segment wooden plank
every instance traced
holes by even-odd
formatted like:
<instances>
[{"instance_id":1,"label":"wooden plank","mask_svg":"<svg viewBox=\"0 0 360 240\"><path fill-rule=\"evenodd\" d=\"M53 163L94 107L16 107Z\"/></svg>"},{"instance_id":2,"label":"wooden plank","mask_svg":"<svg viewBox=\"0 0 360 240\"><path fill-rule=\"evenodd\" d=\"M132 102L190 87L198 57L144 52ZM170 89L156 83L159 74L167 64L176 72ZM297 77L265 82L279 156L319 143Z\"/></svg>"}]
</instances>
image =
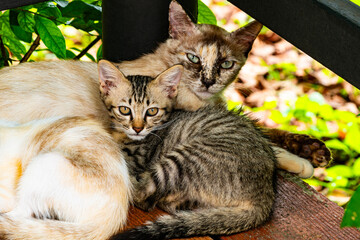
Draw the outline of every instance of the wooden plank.
<instances>
[{"instance_id":1,"label":"wooden plank","mask_svg":"<svg viewBox=\"0 0 360 240\"><path fill-rule=\"evenodd\" d=\"M276 201L272 218L268 223L258 228L232 236L221 237L222 240L233 240L264 239L262 240L273 239L281 240L294 239L314 240L323 239L342 239L351 240L360 239L360 231L354 228L339 228L344 213L343 209L329 200L324 196L316 191L297 177L285 172L280 172L278 180Z\"/></svg>"},{"instance_id":2,"label":"wooden plank","mask_svg":"<svg viewBox=\"0 0 360 240\"><path fill-rule=\"evenodd\" d=\"M129 211L128 222L126 229L133 228L137 226L143 225L146 221L153 221L157 219L158 217L167 213L159 209L156 209L150 212L145 212L137 208L133 207L131 207ZM212 238L208 237L195 237L193 238L184 238L182 239L195 240L212 240Z\"/></svg>"},{"instance_id":3,"label":"wooden plank","mask_svg":"<svg viewBox=\"0 0 360 240\"><path fill-rule=\"evenodd\" d=\"M0 10L4 10L18 7L28 5L37 3L47 1L45 0L1 0L0 3Z\"/></svg>"},{"instance_id":4,"label":"wooden plank","mask_svg":"<svg viewBox=\"0 0 360 240\"><path fill-rule=\"evenodd\" d=\"M231 240L243 240L254 239L271 240L275 239L279 240L296 239L312 240L325 239L342 239L351 240L360 239L360 231L354 228L347 228L339 229L343 214L343 209L312 188L297 177L289 173L283 171L279 171L277 189L277 195L273 214L269 222L258 228L235 235L219 237L214 239ZM148 213L132 207L129 214L129 223L128 228L132 228L140 225L147 221L153 221L158 217L166 213L158 209ZM190 238L196 240L209 240L214 238L208 237Z\"/></svg>"}]
</instances>

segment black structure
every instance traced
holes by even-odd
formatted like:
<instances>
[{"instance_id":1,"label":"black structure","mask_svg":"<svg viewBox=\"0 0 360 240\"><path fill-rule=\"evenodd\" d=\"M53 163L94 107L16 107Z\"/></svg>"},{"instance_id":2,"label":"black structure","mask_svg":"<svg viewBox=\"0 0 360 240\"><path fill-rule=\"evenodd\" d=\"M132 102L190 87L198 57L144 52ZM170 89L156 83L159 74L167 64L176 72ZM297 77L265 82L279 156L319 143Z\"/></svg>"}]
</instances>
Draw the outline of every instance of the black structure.
<instances>
[{"instance_id":1,"label":"black structure","mask_svg":"<svg viewBox=\"0 0 360 240\"><path fill-rule=\"evenodd\" d=\"M44 0L0 0L0 11L3 10L19 7L23 6L37 3L46 1Z\"/></svg>"},{"instance_id":2,"label":"black structure","mask_svg":"<svg viewBox=\"0 0 360 240\"><path fill-rule=\"evenodd\" d=\"M228 0L232 3L265 25L291 43L354 85L360 88L360 7L347 0Z\"/></svg>"},{"instance_id":3,"label":"black structure","mask_svg":"<svg viewBox=\"0 0 360 240\"><path fill-rule=\"evenodd\" d=\"M168 11L171 0L103 0L103 58L116 62L124 60L132 60L137 58L145 53L151 52L160 43L165 41L168 37ZM196 23L197 20L197 0L179 0L180 3Z\"/></svg>"}]
</instances>

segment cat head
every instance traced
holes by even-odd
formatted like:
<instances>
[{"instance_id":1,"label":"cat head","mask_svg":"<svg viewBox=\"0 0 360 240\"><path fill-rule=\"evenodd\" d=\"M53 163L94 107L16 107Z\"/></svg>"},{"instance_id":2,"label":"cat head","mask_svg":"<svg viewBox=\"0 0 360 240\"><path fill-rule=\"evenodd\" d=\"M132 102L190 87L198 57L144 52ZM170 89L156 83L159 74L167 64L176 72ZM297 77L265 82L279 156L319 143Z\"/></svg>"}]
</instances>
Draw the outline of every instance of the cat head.
<instances>
[{"instance_id":1,"label":"cat head","mask_svg":"<svg viewBox=\"0 0 360 240\"><path fill-rule=\"evenodd\" d=\"M183 65L185 69L183 79L184 85L195 94L198 98L206 100L221 92L231 83L235 80L242 66L244 65L253 43L261 29L263 25L255 20L244 27L230 33L218 26L206 24L194 24L182 8L176 1L172 1L170 5L169 14L169 29L171 38L172 50L178 58L177 61Z\"/></svg>"},{"instance_id":2,"label":"cat head","mask_svg":"<svg viewBox=\"0 0 360 240\"><path fill-rule=\"evenodd\" d=\"M152 131L166 122L175 103L177 94L177 88L180 81L183 70L182 65L176 65L171 67L160 74L155 78L144 76L129 76L125 77L122 72L111 63L105 60L101 60L98 65L101 97L108 109L115 131L124 132L128 137L134 140L140 140L146 137Z\"/></svg>"}]
</instances>

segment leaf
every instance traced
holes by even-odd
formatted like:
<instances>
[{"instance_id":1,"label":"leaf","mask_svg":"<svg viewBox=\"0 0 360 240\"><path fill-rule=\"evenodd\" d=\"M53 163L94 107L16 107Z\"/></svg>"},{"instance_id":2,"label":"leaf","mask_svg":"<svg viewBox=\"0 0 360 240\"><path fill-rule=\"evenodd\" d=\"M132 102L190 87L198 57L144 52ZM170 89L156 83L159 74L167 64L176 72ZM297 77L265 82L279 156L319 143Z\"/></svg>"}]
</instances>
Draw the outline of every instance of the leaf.
<instances>
[{"instance_id":1,"label":"leaf","mask_svg":"<svg viewBox=\"0 0 360 240\"><path fill-rule=\"evenodd\" d=\"M198 23L205 24L209 24L216 25L217 23L216 17L215 16L213 12L200 0L198 0Z\"/></svg>"},{"instance_id":2,"label":"leaf","mask_svg":"<svg viewBox=\"0 0 360 240\"><path fill-rule=\"evenodd\" d=\"M341 223L341 227L347 227L345 226L352 227L360 227L360 188L359 186L351 198L345 210L344 216L342 221Z\"/></svg>"},{"instance_id":3,"label":"leaf","mask_svg":"<svg viewBox=\"0 0 360 240\"><path fill-rule=\"evenodd\" d=\"M97 61L101 60L103 57L102 45L103 46L102 44L98 49L96 56Z\"/></svg>"},{"instance_id":4,"label":"leaf","mask_svg":"<svg viewBox=\"0 0 360 240\"><path fill-rule=\"evenodd\" d=\"M54 0L54 2L58 4L58 6L62 7L62 8L66 7L69 3L68 1L62 0Z\"/></svg>"},{"instance_id":5,"label":"leaf","mask_svg":"<svg viewBox=\"0 0 360 240\"><path fill-rule=\"evenodd\" d=\"M21 54L25 54L26 52L26 50L24 46L18 39L10 37L7 37L3 36L2 38L4 45L5 45L9 48L10 52L16 56L16 58L20 60L22 58Z\"/></svg>"},{"instance_id":6,"label":"leaf","mask_svg":"<svg viewBox=\"0 0 360 240\"><path fill-rule=\"evenodd\" d=\"M342 165L338 165L325 169L327 176L328 177L332 179L339 179L339 177L349 178L353 177L353 175L352 168L348 166Z\"/></svg>"},{"instance_id":7,"label":"leaf","mask_svg":"<svg viewBox=\"0 0 360 240\"><path fill-rule=\"evenodd\" d=\"M66 47L65 40L61 32L57 26L56 27L55 23L50 20L43 17L37 16L35 16L35 27L40 37L44 43L58 58L62 58L62 59L66 58Z\"/></svg>"},{"instance_id":8,"label":"leaf","mask_svg":"<svg viewBox=\"0 0 360 240\"><path fill-rule=\"evenodd\" d=\"M9 18L10 22L10 26L13 33L14 33L17 38L25 42L30 43L32 40L32 33L30 32L25 31L20 25L18 21L18 18L19 12L15 10L10 10Z\"/></svg>"},{"instance_id":9,"label":"leaf","mask_svg":"<svg viewBox=\"0 0 360 240\"><path fill-rule=\"evenodd\" d=\"M35 22L33 14L26 12L20 12L18 16L18 21L21 28L28 32L32 32L31 33L35 31Z\"/></svg>"},{"instance_id":10,"label":"leaf","mask_svg":"<svg viewBox=\"0 0 360 240\"><path fill-rule=\"evenodd\" d=\"M346 153L350 153L350 150L348 146L342 142L337 139L330 139L332 140L328 140L324 142L327 147L333 149L342 150L346 152Z\"/></svg>"},{"instance_id":11,"label":"leaf","mask_svg":"<svg viewBox=\"0 0 360 240\"><path fill-rule=\"evenodd\" d=\"M44 16L46 16L53 20L57 19L58 18L62 17L61 11L59 9L53 2L46 2L38 9L38 13Z\"/></svg>"},{"instance_id":12,"label":"leaf","mask_svg":"<svg viewBox=\"0 0 360 240\"><path fill-rule=\"evenodd\" d=\"M359 125L355 122L353 122L351 127L347 129L349 130L348 131L344 140L344 143L357 152L360 153L360 140L359 142L360 130Z\"/></svg>"},{"instance_id":13,"label":"leaf","mask_svg":"<svg viewBox=\"0 0 360 240\"><path fill-rule=\"evenodd\" d=\"M66 50L66 59L73 59L75 57L77 56L71 51L69 50Z\"/></svg>"},{"instance_id":14,"label":"leaf","mask_svg":"<svg viewBox=\"0 0 360 240\"><path fill-rule=\"evenodd\" d=\"M101 22L97 22L90 20L86 22L82 19L79 19L77 18L70 22L70 23L72 26L78 29L85 30L83 31L89 32L93 30L97 31L101 36L102 32L102 24Z\"/></svg>"},{"instance_id":15,"label":"leaf","mask_svg":"<svg viewBox=\"0 0 360 240\"><path fill-rule=\"evenodd\" d=\"M86 22L89 20L96 20L100 21L101 19L102 12L102 8L98 6L90 4L80 1L71 1L65 8L61 8L62 15L65 17L76 17L80 19L82 19Z\"/></svg>"},{"instance_id":16,"label":"leaf","mask_svg":"<svg viewBox=\"0 0 360 240\"><path fill-rule=\"evenodd\" d=\"M84 54L91 60L91 61L96 62L95 58L93 57L95 56L93 56L89 53L88 52Z\"/></svg>"},{"instance_id":17,"label":"leaf","mask_svg":"<svg viewBox=\"0 0 360 240\"><path fill-rule=\"evenodd\" d=\"M353 172L355 176L360 176L360 158L359 158L357 159L356 159L353 165Z\"/></svg>"}]
</instances>

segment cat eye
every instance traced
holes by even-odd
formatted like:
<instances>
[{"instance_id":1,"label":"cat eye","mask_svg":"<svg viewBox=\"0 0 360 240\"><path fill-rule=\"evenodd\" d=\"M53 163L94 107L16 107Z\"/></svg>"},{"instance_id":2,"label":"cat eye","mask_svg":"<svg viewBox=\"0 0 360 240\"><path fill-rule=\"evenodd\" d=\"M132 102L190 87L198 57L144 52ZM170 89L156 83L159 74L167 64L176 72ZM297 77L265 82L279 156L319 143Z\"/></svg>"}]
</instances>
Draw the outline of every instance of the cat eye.
<instances>
[{"instance_id":1,"label":"cat eye","mask_svg":"<svg viewBox=\"0 0 360 240\"><path fill-rule=\"evenodd\" d=\"M150 108L146 111L146 115L149 116L155 116L158 112L159 109L157 108Z\"/></svg>"},{"instance_id":2,"label":"cat eye","mask_svg":"<svg viewBox=\"0 0 360 240\"><path fill-rule=\"evenodd\" d=\"M199 57L196 56L190 53L187 53L186 55L188 59L192 62L196 64L198 64L200 61Z\"/></svg>"},{"instance_id":3,"label":"cat eye","mask_svg":"<svg viewBox=\"0 0 360 240\"><path fill-rule=\"evenodd\" d=\"M131 112L130 108L124 106L120 106L119 108L119 112L123 115L130 115L131 113Z\"/></svg>"},{"instance_id":4,"label":"cat eye","mask_svg":"<svg viewBox=\"0 0 360 240\"><path fill-rule=\"evenodd\" d=\"M234 63L234 61L225 61L221 64L221 68L225 69L229 69L233 67Z\"/></svg>"}]
</instances>

